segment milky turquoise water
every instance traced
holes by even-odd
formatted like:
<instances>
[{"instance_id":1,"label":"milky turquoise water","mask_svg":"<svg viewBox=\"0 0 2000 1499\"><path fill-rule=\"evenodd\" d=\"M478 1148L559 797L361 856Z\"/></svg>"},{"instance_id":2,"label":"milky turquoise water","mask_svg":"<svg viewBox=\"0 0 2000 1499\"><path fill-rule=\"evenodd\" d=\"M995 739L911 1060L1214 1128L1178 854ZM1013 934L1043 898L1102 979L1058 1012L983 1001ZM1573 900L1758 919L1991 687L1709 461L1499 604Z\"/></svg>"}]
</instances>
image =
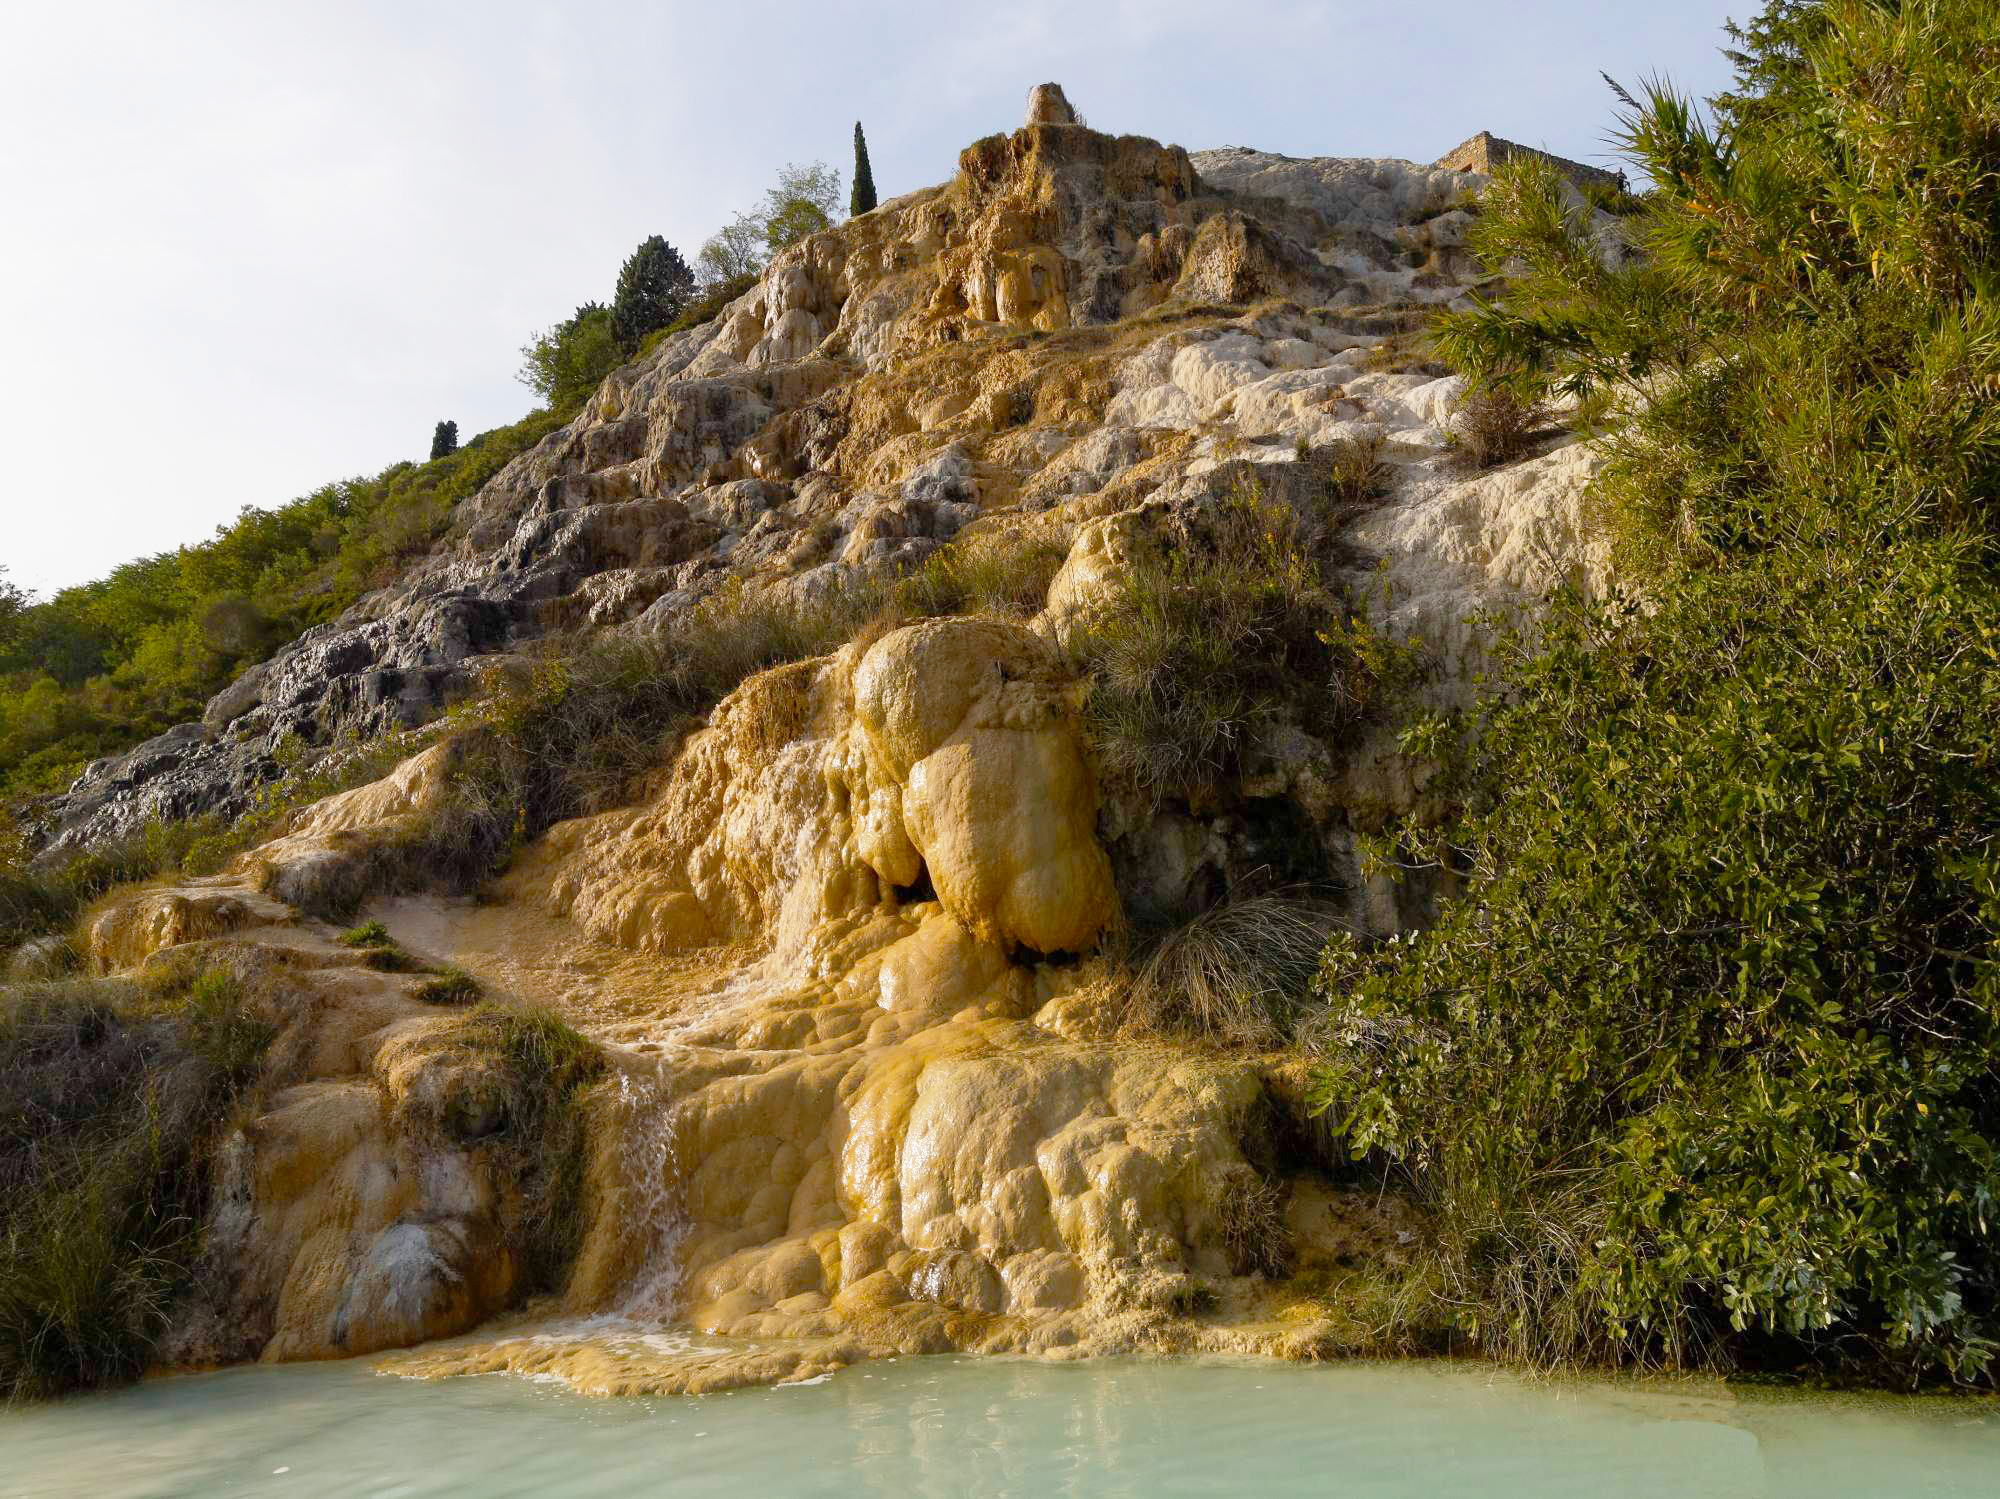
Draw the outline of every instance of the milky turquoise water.
<instances>
[{"instance_id":1,"label":"milky turquoise water","mask_svg":"<svg viewBox=\"0 0 2000 1499\"><path fill-rule=\"evenodd\" d=\"M0 1412L0 1492L9 1496L328 1495L878 1495L882 1496L1280 1494L1399 1496L1855 1496L2000 1495L2000 1409L1989 1402L1729 1393L1714 1385L1536 1384L1482 1370L1432 1365L1273 1366L1264 1364L1104 1362L1069 1365L932 1357L866 1365L810 1386L738 1391L695 1399L600 1401L506 1375L423 1383L373 1373L364 1362L252 1369L165 1379L52 1407Z\"/></svg>"}]
</instances>

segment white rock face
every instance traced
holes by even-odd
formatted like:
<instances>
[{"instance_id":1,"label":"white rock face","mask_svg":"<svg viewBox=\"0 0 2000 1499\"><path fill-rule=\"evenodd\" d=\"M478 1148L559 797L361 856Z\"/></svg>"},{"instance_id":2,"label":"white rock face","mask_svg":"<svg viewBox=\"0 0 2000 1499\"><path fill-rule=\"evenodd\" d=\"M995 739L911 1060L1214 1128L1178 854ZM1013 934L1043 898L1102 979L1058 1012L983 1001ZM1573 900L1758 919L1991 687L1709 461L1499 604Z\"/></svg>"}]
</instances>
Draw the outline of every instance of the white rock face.
<instances>
[{"instance_id":1,"label":"white rock face","mask_svg":"<svg viewBox=\"0 0 2000 1499\"><path fill-rule=\"evenodd\" d=\"M1472 196L1487 180L1477 174L1457 172L1396 159L1376 158L1293 158L1236 146L1193 152L1190 158L1205 181L1228 192L1274 198L1314 213L1330 225L1343 228L1382 230L1393 225L1429 218ZM1463 215L1452 223L1454 233L1462 229Z\"/></svg>"}]
</instances>

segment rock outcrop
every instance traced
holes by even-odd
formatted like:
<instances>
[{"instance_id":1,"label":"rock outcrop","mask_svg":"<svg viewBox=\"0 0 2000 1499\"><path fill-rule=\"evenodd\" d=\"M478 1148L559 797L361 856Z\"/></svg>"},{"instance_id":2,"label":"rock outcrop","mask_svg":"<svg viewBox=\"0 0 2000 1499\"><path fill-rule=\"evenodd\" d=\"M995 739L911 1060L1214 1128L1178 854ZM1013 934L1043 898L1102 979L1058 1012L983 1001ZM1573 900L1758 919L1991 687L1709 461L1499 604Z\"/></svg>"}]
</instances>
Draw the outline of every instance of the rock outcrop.
<instances>
[{"instance_id":1,"label":"rock outcrop","mask_svg":"<svg viewBox=\"0 0 2000 1499\"><path fill-rule=\"evenodd\" d=\"M1121 1037L1117 944L1129 922L1174 920L1295 867L1338 896L1349 924L1382 933L1407 923L1422 897L1360 872L1354 836L1421 793L1391 728L1335 744L1288 719L1262 726L1234 781L1203 800L1127 793L1105 782L1080 732L1063 631L1124 588L1136 555L1246 486L1297 511L1324 511L1324 453L1350 442L1380 454L1383 492L1338 512L1334 538L1356 595L1392 635L1423 642L1437 666L1429 701L1462 704L1481 662L1480 617L1523 607L1556 582L1602 583L1577 509L1595 460L1565 438L1496 473L1467 472L1448 436L1460 383L1421 363L1409 335L1480 277L1463 244L1477 176L1394 161L1296 160L1234 148L1200 153L1083 128L1055 85L1039 87L1022 129L968 146L951 183L905 196L784 252L736 303L609 377L583 411L461 505L449 538L405 579L246 674L192 723L87 772L50 814L51 857L161 815L236 809L273 770L281 743L423 723L485 663L561 629L655 632L721 594L821 601L910 571L941 548L1036 536L1068 552L1035 619L928 619L750 678L685 739L642 803L555 827L524 849L487 905L413 900L371 908L416 947L479 972L499 998L552 1005L602 1049L576 1258L554 1312L680 1320L703 1335L789 1341L658 1354L602 1331L499 1334L411 1355L407 1371L554 1370L591 1389L685 1389L816 1372L873 1353L940 1349L1317 1348L1331 1335L1286 1265L1395 1254L1400 1207L1341 1192L1307 1149L1295 1061ZM525 1189L492 1106L513 1085L398 979L362 970L296 909L367 895L368 854L422 817L459 750L445 740L383 782L321 804L217 881L115 899L91 927L92 960L115 968L197 940L275 944L296 953L295 1080L229 1147L208 1338L225 1356L326 1357L461 1333L519 1299Z\"/></svg>"}]
</instances>

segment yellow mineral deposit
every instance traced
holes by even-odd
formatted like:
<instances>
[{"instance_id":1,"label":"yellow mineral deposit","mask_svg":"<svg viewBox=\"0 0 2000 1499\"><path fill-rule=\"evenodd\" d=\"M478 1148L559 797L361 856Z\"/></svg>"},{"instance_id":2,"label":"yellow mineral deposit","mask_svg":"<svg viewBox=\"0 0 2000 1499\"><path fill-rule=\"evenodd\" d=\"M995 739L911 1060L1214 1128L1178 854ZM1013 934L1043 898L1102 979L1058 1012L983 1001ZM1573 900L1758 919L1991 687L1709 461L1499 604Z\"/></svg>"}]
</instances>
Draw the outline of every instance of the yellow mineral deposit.
<instances>
[{"instance_id":1,"label":"yellow mineral deposit","mask_svg":"<svg viewBox=\"0 0 2000 1499\"><path fill-rule=\"evenodd\" d=\"M563 933L575 964L616 975L605 948L701 949L707 960L633 995L649 1034L637 1040L615 1000L571 1016L602 1035L614 1070L593 1092L583 1245L556 1314L626 1313L654 1286L660 1242L674 1248L672 1314L696 1331L757 1344L662 1354L640 1341L527 1334L441 1344L397 1361L406 1373L508 1368L569 1374L590 1390L693 1389L811 1373L869 1355L959 1348L1049 1353L1189 1342L1195 1283L1227 1285L1238 1270L1220 1218L1268 1099L1260 1063L1092 1038L1091 1009L1109 999L1104 965L1085 956L1118 912L1107 860L1093 833L1095 798L1064 680L1035 636L1017 625L956 618L929 622L745 684L684 747L658 798L642 807L554 828L502 887L542 944ZM502 1062L461 1040L461 1019L411 998L412 979L368 969L326 933L258 891L325 857L327 842L395 836L449 750L438 746L371 786L323 803L200 897L235 906L234 939L281 942L294 957L281 1055L298 1080L230 1142L218 1224L242 1309L268 1306L267 1360L361 1354L467 1331L509 1304L518 1272L521 1190L478 1126L507 1104ZM185 895L148 890L108 910L92 929L98 963L124 965L199 935L149 917ZM380 909L433 951L450 951L460 921L491 929L507 909L407 900ZM1295 1341L1300 1329L1277 1322L1203 1334L1248 1347ZM636 1128L633 1096L654 1101L665 1122ZM564 1003L564 993L532 987L548 956L516 997Z\"/></svg>"}]
</instances>

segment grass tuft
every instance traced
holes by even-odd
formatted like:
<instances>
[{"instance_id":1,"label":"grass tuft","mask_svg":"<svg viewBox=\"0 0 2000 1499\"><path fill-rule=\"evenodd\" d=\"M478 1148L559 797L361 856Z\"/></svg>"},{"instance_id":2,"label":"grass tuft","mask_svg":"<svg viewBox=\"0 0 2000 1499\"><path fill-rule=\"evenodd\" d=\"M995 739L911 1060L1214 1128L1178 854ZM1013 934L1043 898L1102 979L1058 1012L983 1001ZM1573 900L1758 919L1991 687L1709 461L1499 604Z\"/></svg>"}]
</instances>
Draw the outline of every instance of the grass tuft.
<instances>
[{"instance_id":1,"label":"grass tuft","mask_svg":"<svg viewBox=\"0 0 2000 1499\"><path fill-rule=\"evenodd\" d=\"M464 970L454 965L445 965L436 971L436 976L419 985L415 991L415 997L425 1003L441 1005L463 1005L475 1003L482 997L483 991L479 981Z\"/></svg>"},{"instance_id":2,"label":"grass tuft","mask_svg":"<svg viewBox=\"0 0 2000 1499\"><path fill-rule=\"evenodd\" d=\"M1137 1031L1198 1037L1218 1044L1277 1046L1290 1034L1295 1020L1313 1004L1313 986L1328 937L1342 925L1337 911L1328 904L1295 896L1265 894L1221 904L1159 938L1136 961L1125 984L1123 1024Z\"/></svg>"},{"instance_id":3,"label":"grass tuft","mask_svg":"<svg viewBox=\"0 0 2000 1499\"><path fill-rule=\"evenodd\" d=\"M1021 617L1032 616L1043 608L1050 584L1068 555L1070 540L1066 530L1018 529L1010 531L979 531L938 550L896 588L891 604L899 617L914 618L977 613Z\"/></svg>"},{"instance_id":4,"label":"grass tuft","mask_svg":"<svg viewBox=\"0 0 2000 1499\"><path fill-rule=\"evenodd\" d=\"M587 1159L585 1095L606 1073L601 1051L549 1010L482 1002L466 1013L460 1040L471 1049L493 1051L505 1060L516 1080L505 1147L526 1154L521 1180L533 1208L523 1217L529 1231L523 1254L526 1284L533 1290L559 1291L576 1257L584 1228L582 1207Z\"/></svg>"}]
</instances>

